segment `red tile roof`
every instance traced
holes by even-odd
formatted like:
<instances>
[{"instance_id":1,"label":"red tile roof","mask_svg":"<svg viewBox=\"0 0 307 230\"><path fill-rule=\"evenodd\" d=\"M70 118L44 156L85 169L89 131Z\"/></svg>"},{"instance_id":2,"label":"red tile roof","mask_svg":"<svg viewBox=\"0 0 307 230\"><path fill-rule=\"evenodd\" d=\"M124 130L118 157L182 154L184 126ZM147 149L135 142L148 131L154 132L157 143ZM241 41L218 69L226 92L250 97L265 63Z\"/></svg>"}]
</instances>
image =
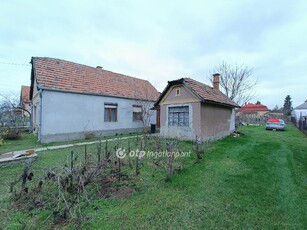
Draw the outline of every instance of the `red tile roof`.
<instances>
[{"instance_id":1,"label":"red tile roof","mask_svg":"<svg viewBox=\"0 0 307 230\"><path fill-rule=\"evenodd\" d=\"M267 106L260 104L255 104L249 103L243 106L239 109L239 112L246 113L250 113L265 112L270 110L267 107Z\"/></svg>"},{"instance_id":2,"label":"red tile roof","mask_svg":"<svg viewBox=\"0 0 307 230\"><path fill-rule=\"evenodd\" d=\"M34 75L35 76L39 87L46 89L66 91L80 93L103 95L145 100L154 101L159 97L159 93L148 81L105 70L101 68L96 68L63 60L43 57L32 57L32 67Z\"/></svg>"},{"instance_id":3,"label":"red tile roof","mask_svg":"<svg viewBox=\"0 0 307 230\"><path fill-rule=\"evenodd\" d=\"M236 107L240 107L239 106L224 94L220 91L215 89L214 88L197 81L190 78L183 78L185 84L187 84L196 94L200 96L203 101L209 101L222 104L228 105Z\"/></svg>"},{"instance_id":4,"label":"red tile roof","mask_svg":"<svg viewBox=\"0 0 307 230\"><path fill-rule=\"evenodd\" d=\"M30 87L28 86L23 86L25 85L21 86L21 102L24 103L29 103L30 101Z\"/></svg>"},{"instance_id":5,"label":"red tile roof","mask_svg":"<svg viewBox=\"0 0 307 230\"><path fill-rule=\"evenodd\" d=\"M196 96L198 96L202 102L208 102L215 103L227 106L236 107L240 107L224 94L220 91L215 89L214 88L197 81L190 78L182 78L177 80L171 81L169 81L167 86L162 93L157 101L156 100L155 106L158 106L160 102L164 96L168 91L172 85L184 84L194 92Z\"/></svg>"}]
</instances>

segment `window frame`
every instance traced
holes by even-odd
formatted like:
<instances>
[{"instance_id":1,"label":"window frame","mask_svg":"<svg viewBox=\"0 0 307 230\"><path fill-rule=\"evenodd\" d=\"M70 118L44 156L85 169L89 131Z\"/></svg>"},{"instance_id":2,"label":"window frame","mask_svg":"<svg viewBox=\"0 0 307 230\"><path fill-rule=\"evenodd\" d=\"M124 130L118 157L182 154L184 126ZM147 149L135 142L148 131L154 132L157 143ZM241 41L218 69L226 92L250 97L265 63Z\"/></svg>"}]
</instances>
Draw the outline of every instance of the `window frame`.
<instances>
[{"instance_id":1,"label":"window frame","mask_svg":"<svg viewBox=\"0 0 307 230\"><path fill-rule=\"evenodd\" d=\"M116 103L104 103L104 122L118 122L118 104ZM113 112L114 109L115 113L114 111L114 117L112 116ZM107 112L107 116L106 114Z\"/></svg>"},{"instance_id":2,"label":"window frame","mask_svg":"<svg viewBox=\"0 0 307 230\"><path fill-rule=\"evenodd\" d=\"M135 122L142 121L142 110L143 109L141 105L132 105L132 121ZM140 112L138 112L134 111L138 108L140 108L141 110ZM137 113L139 117L137 120Z\"/></svg>"},{"instance_id":3,"label":"window frame","mask_svg":"<svg viewBox=\"0 0 307 230\"><path fill-rule=\"evenodd\" d=\"M190 127L190 109L189 105L183 105L179 106L169 106L168 109L168 126L171 127ZM174 111L171 111L172 110Z\"/></svg>"},{"instance_id":4,"label":"window frame","mask_svg":"<svg viewBox=\"0 0 307 230\"><path fill-rule=\"evenodd\" d=\"M176 87L175 90L175 96L180 96L181 92L181 91L180 87Z\"/></svg>"}]
</instances>

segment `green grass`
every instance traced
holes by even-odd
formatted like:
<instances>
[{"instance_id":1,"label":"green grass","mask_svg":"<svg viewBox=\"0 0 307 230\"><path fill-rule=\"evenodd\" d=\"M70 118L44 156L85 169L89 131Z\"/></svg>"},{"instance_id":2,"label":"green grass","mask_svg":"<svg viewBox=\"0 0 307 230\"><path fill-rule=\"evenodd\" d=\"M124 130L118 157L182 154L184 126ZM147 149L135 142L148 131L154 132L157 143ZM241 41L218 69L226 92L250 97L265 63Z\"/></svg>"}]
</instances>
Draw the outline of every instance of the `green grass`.
<instances>
[{"instance_id":1,"label":"green grass","mask_svg":"<svg viewBox=\"0 0 307 230\"><path fill-rule=\"evenodd\" d=\"M245 134L237 138L226 138L211 144L203 160L199 164L193 165L195 158L188 159L188 166L182 171L173 176L169 182L165 182L163 173L148 165L142 168L140 177L137 183L138 190L130 199L97 199L92 202L98 209L88 207L83 210L86 216L86 220L81 227L85 229L184 229L191 228L196 229L306 229L307 225L306 213L307 193L307 138L291 125L286 132L265 131L263 127L250 126L240 129ZM11 210L7 185L22 169L21 164L0 168L0 196L2 213L0 217L0 222L5 229L18 229L22 226L20 222L29 221L29 228L40 227L51 228L50 223L44 221L50 212L38 210L30 213L15 212ZM69 156L70 150L63 150L49 151L40 155L34 166L38 171L58 164L63 161ZM192 149L192 143L183 141L182 146L183 150ZM70 229L75 229L73 225L61 226Z\"/></svg>"},{"instance_id":2,"label":"green grass","mask_svg":"<svg viewBox=\"0 0 307 230\"><path fill-rule=\"evenodd\" d=\"M3 141L3 145L0 146L0 154L6 153L7 152L20 150L32 148L36 148L40 147L40 144L37 143L37 139L35 135L28 133L22 133L21 136L22 137L18 140L7 140Z\"/></svg>"},{"instance_id":3,"label":"green grass","mask_svg":"<svg viewBox=\"0 0 307 230\"><path fill-rule=\"evenodd\" d=\"M73 144L78 143L95 141L113 138L117 137L118 136L113 136L99 137L84 139L71 141L61 142L54 142L46 144L42 144L37 142L37 138L34 134L30 133L22 133L20 139L16 140L5 140L3 145L0 146L0 154L1 154L13 151L24 150L43 147L61 145ZM140 134L141 133L131 133L129 134L120 134L119 137L123 137L128 136Z\"/></svg>"}]
</instances>

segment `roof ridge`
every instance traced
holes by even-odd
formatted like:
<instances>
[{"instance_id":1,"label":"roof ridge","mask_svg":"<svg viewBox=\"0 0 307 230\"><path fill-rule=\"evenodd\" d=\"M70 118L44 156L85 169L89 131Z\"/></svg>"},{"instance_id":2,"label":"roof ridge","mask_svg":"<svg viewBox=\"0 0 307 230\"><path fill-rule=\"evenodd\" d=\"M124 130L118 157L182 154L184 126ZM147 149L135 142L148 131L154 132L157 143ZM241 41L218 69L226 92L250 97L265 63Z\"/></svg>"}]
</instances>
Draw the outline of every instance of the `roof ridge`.
<instances>
[{"instance_id":1,"label":"roof ridge","mask_svg":"<svg viewBox=\"0 0 307 230\"><path fill-rule=\"evenodd\" d=\"M202 82L196 80L189 77L183 78L185 80L186 79L191 80L206 87L210 87L212 89L216 91L214 88L214 87L208 85ZM219 92L223 93L220 91L219 91Z\"/></svg>"},{"instance_id":2,"label":"roof ridge","mask_svg":"<svg viewBox=\"0 0 307 230\"><path fill-rule=\"evenodd\" d=\"M32 57L32 59L43 59L57 61L62 61L78 65L84 66L88 68L91 68L95 70L100 70L101 72L101 69L97 69L97 67L90 66L85 64L78 63L73 61L70 61L58 58L46 57ZM117 72L112 71L102 68L102 71L106 71L114 74L120 75L131 78L138 80L146 81L150 83L148 79L143 79L132 76Z\"/></svg>"}]
</instances>

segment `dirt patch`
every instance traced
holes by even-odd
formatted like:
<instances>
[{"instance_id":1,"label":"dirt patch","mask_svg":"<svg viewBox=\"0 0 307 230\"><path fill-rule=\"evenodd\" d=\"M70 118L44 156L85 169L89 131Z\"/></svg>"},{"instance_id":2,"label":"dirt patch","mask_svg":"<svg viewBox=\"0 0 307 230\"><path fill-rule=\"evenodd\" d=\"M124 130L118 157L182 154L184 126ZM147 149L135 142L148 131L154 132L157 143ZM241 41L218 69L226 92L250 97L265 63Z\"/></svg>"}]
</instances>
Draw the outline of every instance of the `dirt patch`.
<instances>
[{"instance_id":1,"label":"dirt patch","mask_svg":"<svg viewBox=\"0 0 307 230\"><path fill-rule=\"evenodd\" d=\"M134 189L126 186L122 186L124 187L118 187L111 196L110 198L117 199L123 199L130 198L131 196L135 191Z\"/></svg>"},{"instance_id":2,"label":"dirt patch","mask_svg":"<svg viewBox=\"0 0 307 230\"><path fill-rule=\"evenodd\" d=\"M127 186L121 186L119 187L107 187L103 188L100 192L100 197L112 199L123 199L130 198L131 196L135 191L136 190Z\"/></svg>"}]
</instances>

